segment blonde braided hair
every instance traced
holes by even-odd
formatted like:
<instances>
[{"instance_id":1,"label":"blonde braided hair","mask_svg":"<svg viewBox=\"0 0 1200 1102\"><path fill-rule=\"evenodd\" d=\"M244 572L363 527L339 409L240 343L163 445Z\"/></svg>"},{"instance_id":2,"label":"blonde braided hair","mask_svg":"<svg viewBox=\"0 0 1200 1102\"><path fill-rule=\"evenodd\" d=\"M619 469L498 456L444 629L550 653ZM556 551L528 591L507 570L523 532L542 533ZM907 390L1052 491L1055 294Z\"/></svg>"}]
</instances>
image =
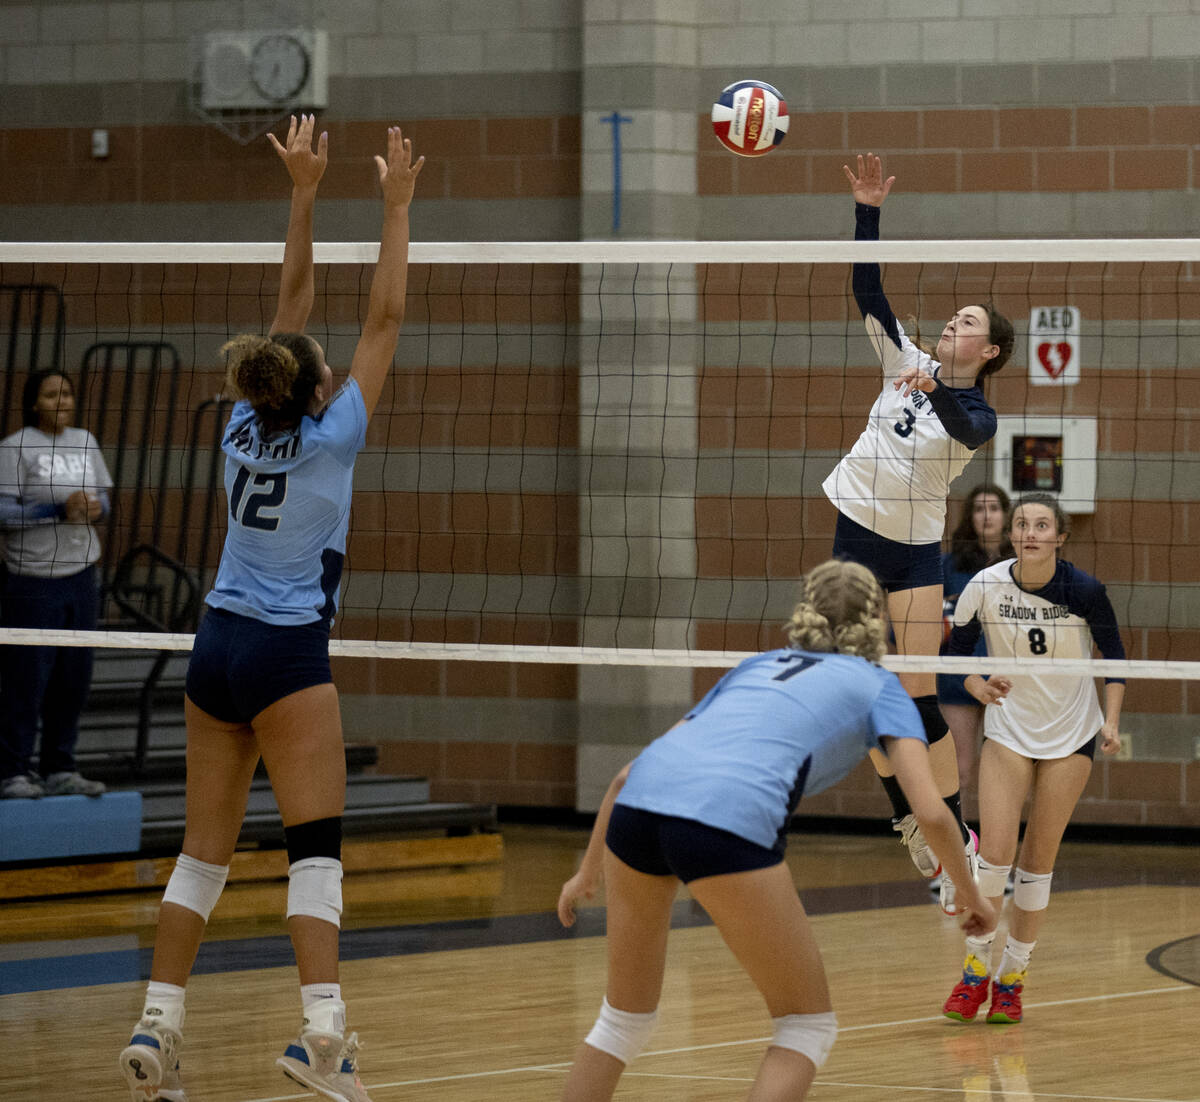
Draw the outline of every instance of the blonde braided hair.
<instances>
[{"instance_id":1,"label":"blonde braided hair","mask_svg":"<svg viewBox=\"0 0 1200 1102\"><path fill-rule=\"evenodd\" d=\"M887 650L886 627L883 618L884 594L873 574L860 564L839 560L830 560L812 569L801 579L799 600L785 629L791 646L803 650L858 655L876 664Z\"/></svg>"}]
</instances>

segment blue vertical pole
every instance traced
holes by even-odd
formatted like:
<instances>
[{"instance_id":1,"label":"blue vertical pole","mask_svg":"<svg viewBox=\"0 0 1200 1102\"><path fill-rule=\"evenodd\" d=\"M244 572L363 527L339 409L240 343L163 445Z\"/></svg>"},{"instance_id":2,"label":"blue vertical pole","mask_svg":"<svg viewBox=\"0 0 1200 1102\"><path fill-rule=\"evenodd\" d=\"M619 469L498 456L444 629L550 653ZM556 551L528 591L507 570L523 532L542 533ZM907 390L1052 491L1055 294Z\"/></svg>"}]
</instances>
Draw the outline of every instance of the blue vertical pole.
<instances>
[{"instance_id":1,"label":"blue vertical pole","mask_svg":"<svg viewBox=\"0 0 1200 1102\"><path fill-rule=\"evenodd\" d=\"M612 227L614 234L619 231L621 223L621 152L620 125L633 121L631 117L622 115L615 109L610 115L602 117L600 121L611 125L613 133L613 222Z\"/></svg>"}]
</instances>

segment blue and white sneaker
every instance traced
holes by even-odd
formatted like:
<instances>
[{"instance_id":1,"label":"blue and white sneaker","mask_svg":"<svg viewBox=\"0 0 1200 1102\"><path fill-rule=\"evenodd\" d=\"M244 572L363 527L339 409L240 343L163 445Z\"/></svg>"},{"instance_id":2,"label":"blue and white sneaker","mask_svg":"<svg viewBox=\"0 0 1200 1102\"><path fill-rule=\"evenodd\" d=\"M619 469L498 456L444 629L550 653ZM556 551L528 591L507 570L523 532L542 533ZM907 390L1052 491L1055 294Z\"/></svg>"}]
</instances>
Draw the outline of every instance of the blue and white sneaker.
<instances>
[{"instance_id":1,"label":"blue and white sneaker","mask_svg":"<svg viewBox=\"0 0 1200 1102\"><path fill-rule=\"evenodd\" d=\"M187 1102L187 1097L180 1079L178 1053L181 1042L180 1035L143 1020L135 1029L129 1045L120 1054L119 1065L128 1085L133 1102Z\"/></svg>"},{"instance_id":2,"label":"blue and white sneaker","mask_svg":"<svg viewBox=\"0 0 1200 1102\"><path fill-rule=\"evenodd\" d=\"M360 1046L355 1033L344 1039L341 1034L303 1028L296 1041L288 1045L284 1055L275 1061L285 1075L324 1098L339 1102L371 1102L358 1074L356 1056Z\"/></svg>"}]
</instances>

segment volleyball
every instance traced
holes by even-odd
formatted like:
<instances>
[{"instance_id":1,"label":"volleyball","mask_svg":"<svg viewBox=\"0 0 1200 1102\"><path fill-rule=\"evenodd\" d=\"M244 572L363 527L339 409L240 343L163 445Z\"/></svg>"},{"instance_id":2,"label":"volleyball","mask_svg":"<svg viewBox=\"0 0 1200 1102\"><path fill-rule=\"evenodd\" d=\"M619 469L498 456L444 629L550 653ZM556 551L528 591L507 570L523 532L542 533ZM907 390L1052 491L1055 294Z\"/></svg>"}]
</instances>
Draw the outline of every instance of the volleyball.
<instances>
[{"instance_id":1,"label":"volleyball","mask_svg":"<svg viewBox=\"0 0 1200 1102\"><path fill-rule=\"evenodd\" d=\"M789 121L786 103L777 89L767 83L756 80L742 80L726 86L712 107L711 118L716 137L728 149L737 155L751 157L766 154L779 145L787 131Z\"/></svg>"}]
</instances>

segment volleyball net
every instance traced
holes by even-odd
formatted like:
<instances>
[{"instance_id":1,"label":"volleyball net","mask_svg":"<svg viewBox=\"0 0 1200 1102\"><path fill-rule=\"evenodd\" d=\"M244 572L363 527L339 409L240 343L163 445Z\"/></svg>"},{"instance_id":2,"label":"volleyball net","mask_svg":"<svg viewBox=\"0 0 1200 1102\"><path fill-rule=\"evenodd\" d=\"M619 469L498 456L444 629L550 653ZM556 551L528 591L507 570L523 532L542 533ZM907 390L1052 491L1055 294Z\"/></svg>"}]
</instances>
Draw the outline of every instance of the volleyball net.
<instances>
[{"instance_id":1,"label":"volleyball net","mask_svg":"<svg viewBox=\"0 0 1200 1102\"><path fill-rule=\"evenodd\" d=\"M1128 649L1123 675L1171 681L1170 707L1192 712L1187 682L1200 676L1200 286L1198 241L1065 241L501 243L412 244L407 311L395 363L360 455L333 653L379 657L714 667L781 642L800 574L830 556L835 516L820 484L862 431L882 380L850 288L851 262L879 260L892 308L934 336L962 304L994 301L1017 329L1013 360L985 385L1001 427L952 487L947 534L970 487L990 481L1013 493L1048 489L1065 503L1074 523L1064 557L1106 582ZM161 650L186 649L219 556L228 516L221 485L222 343L241 331L266 331L275 310L282 244L0 244L0 314L5 436L20 427L22 379L36 367L61 367L78 387L78 423L97 435L116 484L103 525L106 632L44 639ZM376 244L316 245L316 302L309 327L338 376L349 364L365 310ZM977 669L980 659L892 658L894 669ZM1062 672L1118 673L1114 664L1076 663Z\"/></svg>"}]
</instances>

